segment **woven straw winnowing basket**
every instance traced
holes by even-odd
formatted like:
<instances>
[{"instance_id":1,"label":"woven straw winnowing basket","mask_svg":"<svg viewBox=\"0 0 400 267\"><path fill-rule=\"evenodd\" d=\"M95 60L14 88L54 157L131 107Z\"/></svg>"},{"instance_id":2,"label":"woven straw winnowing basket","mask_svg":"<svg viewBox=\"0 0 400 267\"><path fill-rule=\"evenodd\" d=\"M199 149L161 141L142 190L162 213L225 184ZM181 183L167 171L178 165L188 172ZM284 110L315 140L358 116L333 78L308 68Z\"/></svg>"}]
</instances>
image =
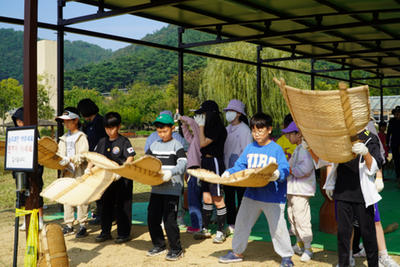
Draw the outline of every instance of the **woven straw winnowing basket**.
<instances>
[{"instance_id":1,"label":"woven straw winnowing basket","mask_svg":"<svg viewBox=\"0 0 400 267\"><path fill-rule=\"evenodd\" d=\"M0 141L0 156L3 156L4 158L5 154L5 141Z\"/></svg>"},{"instance_id":2,"label":"woven straw winnowing basket","mask_svg":"<svg viewBox=\"0 0 400 267\"><path fill-rule=\"evenodd\" d=\"M227 178L223 178L211 171L204 169L188 169L187 172L195 177L199 178L199 179L210 183L241 187L261 187L265 186L269 183L269 179L274 171L278 168L278 164L274 163L269 163L269 164L259 169L248 169L237 172L232 174Z\"/></svg>"},{"instance_id":3,"label":"woven straw winnowing basket","mask_svg":"<svg viewBox=\"0 0 400 267\"><path fill-rule=\"evenodd\" d=\"M45 167L52 169L63 169L67 167L65 166L61 166L58 162L62 160L62 158L56 154L58 150L58 146L57 142L49 137L42 137L38 142L38 163L44 166Z\"/></svg>"},{"instance_id":4,"label":"woven straw winnowing basket","mask_svg":"<svg viewBox=\"0 0 400 267\"><path fill-rule=\"evenodd\" d=\"M329 162L341 163L348 162L356 156L351 150L353 144L358 142L358 138L357 133L364 129L369 122L371 113L368 86L363 86L347 89L346 83L339 83L339 90L331 91L321 91L301 90L286 85L282 78L279 82L275 77L274 80L278 85L283 95L295 122L309 146L318 157Z\"/></svg>"},{"instance_id":5,"label":"woven straw winnowing basket","mask_svg":"<svg viewBox=\"0 0 400 267\"><path fill-rule=\"evenodd\" d=\"M91 168L92 174L85 174L75 179L73 178L61 178L56 180L42 191L40 195L56 202L73 206L87 205L101 198L103 193L114 180L113 173L97 166Z\"/></svg>"},{"instance_id":6,"label":"woven straw winnowing basket","mask_svg":"<svg viewBox=\"0 0 400 267\"><path fill-rule=\"evenodd\" d=\"M53 223L45 224L39 236L39 247L38 252L39 258L36 266L43 267L70 267L69 263L65 241L63 233L61 228L59 224Z\"/></svg>"},{"instance_id":7,"label":"woven straw winnowing basket","mask_svg":"<svg viewBox=\"0 0 400 267\"><path fill-rule=\"evenodd\" d=\"M163 175L161 171L162 164L160 160L152 156L146 155L130 163L126 163L121 166L111 166L105 159L109 160L104 156L100 154L93 152L84 152L82 153L86 158L87 160L100 167L110 171L119 175L122 177L126 178L148 185L158 185L163 183L162 177Z\"/></svg>"}]
</instances>

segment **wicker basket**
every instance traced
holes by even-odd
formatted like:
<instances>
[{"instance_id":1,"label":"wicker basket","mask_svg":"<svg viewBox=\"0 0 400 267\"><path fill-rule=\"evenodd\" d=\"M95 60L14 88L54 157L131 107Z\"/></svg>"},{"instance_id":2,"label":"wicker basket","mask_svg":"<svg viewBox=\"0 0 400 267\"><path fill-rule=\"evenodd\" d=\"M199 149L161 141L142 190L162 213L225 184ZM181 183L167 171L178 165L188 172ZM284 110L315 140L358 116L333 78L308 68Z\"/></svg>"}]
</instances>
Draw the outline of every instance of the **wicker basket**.
<instances>
[{"instance_id":1,"label":"wicker basket","mask_svg":"<svg viewBox=\"0 0 400 267\"><path fill-rule=\"evenodd\" d=\"M271 163L260 169L248 169L237 172L232 174L227 178L223 178L211 171L203 169L188 169L187 172L191 175L198 178L203 181L216 184L220 184L232 186L243 187L261 187L265 186L269 183L269 179L272 173L278 168L278 164L274 163Z\"/></svg>"},{"instance_id":2,"label":"wicker basket","mask_svg":"<svg viewBox=\"0 0 400 267\"><path fill-rule=\"evenodd\" d=\"M86 159L94 164L99 167L107 170L117 174L121 176L147 185L158 185L163 183L162 177L163 175L161 171L162 164L161 161L154 157L146 155L141 158L130 163L126 163L121 166L116 166L111 164L109 159L102 155L94 152L84 152L82 153L86 158Z\"/></svg>"},{"instance_id":3,"label":"wicker basket","mask_svg":"<svg viewBox=\"0 0 400 267\"><path fill-rule=\"evenodd\" d=\"M112 172L100 168L97 166L92 169L92 175L85 174L75 179L73 178L61 178L56 180L42 191L40 195L56 202L73 206L87 205L101 198L103 193L114 180Z\"/></svg>"},{"instance_id":4,"label":"wicker basket","mask_svg":"<svg viewBox=\"0 0 400 267\"><path fill-rule=\"evenodd\" d=\"M283 95L295 122L300 131L314 153L320 158L326 161L338 163L342 163L347 162L356 156L351 150L353 144L358 142L358 138L357 133L364 129L370 119L371 112L368 86L364 86L347 89L346 84L341 82L339 85L340 90L330 91L321 91L301 90L286 85L284 80L279 81L274 78L274 80L278 85Z\"/></svg>"},{"instance_id":5,"label":"wicker basket","mask_svg":"<svg viewBox=\"0 0 400 267\"><path fill-rule=\"evenodd\" d=\"M66 168L66 166L62 166L58 163L63 159L58 155L56 154L58 150L58 146L57 142L52 139L48 137L42 137L38 142L38 162L45 167L52 169L62 169Z\"/></svg>"},{"instance_id":6,"label":"wicker basket","mask_svg":"<svg viewBox=\"0 0 400 267\"><path fill-rule=\"evenodd\" d=\"M38 251L40 256L37 265L40 267L70 267L69 263L65 241L61 226L55 223L45 224L41 231L40 238L40 251Z\"/></svg>"}]
</instances>

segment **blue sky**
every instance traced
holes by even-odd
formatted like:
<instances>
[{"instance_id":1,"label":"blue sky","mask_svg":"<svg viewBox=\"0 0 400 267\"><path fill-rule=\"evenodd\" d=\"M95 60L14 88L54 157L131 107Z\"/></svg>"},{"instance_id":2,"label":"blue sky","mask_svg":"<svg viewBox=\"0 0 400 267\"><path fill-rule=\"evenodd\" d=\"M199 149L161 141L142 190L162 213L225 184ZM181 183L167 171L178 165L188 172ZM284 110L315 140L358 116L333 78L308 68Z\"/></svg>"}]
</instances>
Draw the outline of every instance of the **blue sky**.
<instances>
[{"instance_id":1,"label":"blue sky","mask_svg":"<svg viewBox=\"0 0 400 267\"><path fill-rule=\"evenodd\" d=\"M120 16L77 24L71 27L77 27L88 30L107 33L130 38L139 39L143 38L146 34L155 32L168 24L129 15ZM38 21L41 22L56 24L57 18L57 0L38 0ZM24 13L24 0L0 0L0 16L10 17L14 18L23 19ZM106 49L111 49L114 51L130 44L80 35L67 33L64 39L72 41L80 40L98 45ZM64 8L64 18L71 18L84 15L96 13L97 8L73 2L68 2ZM38 33L38 37L43 39L56 40L56 32L39 28ZM3 23L0 23L0 28L12 28L15 30L23 30L23 26Z\"/></svg>"}]
</instances>

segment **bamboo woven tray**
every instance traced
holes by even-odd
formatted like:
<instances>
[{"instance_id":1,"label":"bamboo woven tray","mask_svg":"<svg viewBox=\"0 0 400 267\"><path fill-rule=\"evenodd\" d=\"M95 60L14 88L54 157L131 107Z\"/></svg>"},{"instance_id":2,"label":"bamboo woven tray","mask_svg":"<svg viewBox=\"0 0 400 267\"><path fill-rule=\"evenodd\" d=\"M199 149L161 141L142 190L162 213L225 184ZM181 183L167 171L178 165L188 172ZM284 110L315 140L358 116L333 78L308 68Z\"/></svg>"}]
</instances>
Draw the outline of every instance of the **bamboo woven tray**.
<instances>
[{"instance_id":1,"label":"bamboo woven tray","mask_svg":"<svg viewBox=\"0 0 400 267\"><path fill-rule=\"evenodd\" d=\"M85 174L75 179L73 178L61 178L56 180L42 191L40 195L56 202L73 206L86 205L99 199L110 184L114 181L114 177L113 173L96 166L92 168L92 175Z\"/></svg>"},{"instance_id":2,"label":"bamboo woven tray","mask_svg":"<svg viewBox=\"0 0 400 267\"><path fill-rule=\"evenodd\" d=\"M156 158L152 156L146 155L141 158L134 161L130 163L126 163L121 166L111 166L109 159L102 155L94 152L84 152L82 153L86 158L86 159L94 164L99 167L107 170L117 174L121 176L147 185L158 185L163 183L162 177L163 175L161 171L161 161Z\"/></svg>"},{"instance_id":3,"label":"bamboo woven tray","mask_svg":"<svg viewBox=\"0 0 400 267\"><path fill-rule=\"evenodd\" d=\"M270 163L262 168L256 169L248 169L237 172L230 175L229 178L223 178L211 171L203 169L188 169L187 172L191 175L198 178L203 181L211 183L218 184L233 186L242 187L261 187L265 186L269 183L269 179L272 173L278 168L278 164L274 163Z\"/></svg>"},{"instance_id":4,"label":"bamboo woven tray","mask_svg":"<svg viewBox=\"0 0 400 267\"><path fill-rule=\"evenodd\" d=\"M48 137L42 137L38 142L38 162L45 167L52 169L63 169L67 167L68 166L61 166L58 162L62 160L62 158L56 154L58 150L58 145L56 141Z\"/></svg>"},{"instance_id":5,"label":"bamboo woven tray","mask_svg":"<svg viewBox=\"0 0 400 267\"><path fill-rule=\"evenodd\" d=\"M320 158L329 162L341 163L348 162L356 156L351 150L353 144L359 141L357 133L364 129L369 122L371 113L368 86L363 86L347 89L346 84L341 82L339 85L340 90L328 91L321 91L301 90L286 85L282 78L279 82L275 77L273 82L277 83L283 95L295 122L300 131L314 153Z\"/></svg>"},{"instance_id":6,"label":"bamboo woven tray","mask_svg":"<svg viewBox=\"0 0 400 267\"><path fill-rule=\"evenodd\" d=\"M5 154L5 141L0 141L0 156L3 156L4 158Z\"/></svg>"}]
</instances>

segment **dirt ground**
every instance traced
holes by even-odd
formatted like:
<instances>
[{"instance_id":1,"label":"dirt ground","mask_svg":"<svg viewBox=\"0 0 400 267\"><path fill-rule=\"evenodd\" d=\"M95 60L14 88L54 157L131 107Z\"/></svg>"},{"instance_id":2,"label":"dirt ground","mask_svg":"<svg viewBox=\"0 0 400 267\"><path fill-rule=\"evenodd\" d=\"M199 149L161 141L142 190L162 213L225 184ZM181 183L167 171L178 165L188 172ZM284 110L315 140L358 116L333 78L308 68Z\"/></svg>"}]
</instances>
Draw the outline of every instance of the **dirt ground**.
<instances>
[{"instance_id":1,"label":"dirt ground","mask_svg":"<svg viewBox=\"0 0 400 267\"><path fill-rule=\"evenodd\" d=\"M68 251L68 255L71 266L232 266L279 266L281 259L274 251L271 242L250 241L247 249L244 254L244 261L240 263L230 264L218 264L218 257L226 254L231 248L232 237L228 237L227 241L222 244L213 244L211 239L203 240L194 240L193 236L181 229L181 242L185 252L185 256L176 262L169 262L165 260L165 255L153 257L147 257L146 253L152 246L147 226L132 225L132 240L124 244L118 245L112 240L101 243L94 243L95 237L100 234L100 226L92 226L88 225L89 235L81 239L76 239L74 235L65 238ZM14 227L15 223L14 210L11 209L0 212L0 229L1 233L0 246L0 266L13 266L14 239ZM295 255L292 259L297 267L304 266L336 266L338 259L337 252L313 248L314 252L314 259L308 263L303 263L299 261L300 257ZM25 232L19 232L18 262L18 266L23 266L26 236ZM49 209L45 210L45 214L54 214L57 210L57 204L49 205ZM367 266L365 258L360 259L356 259L357 266ZM115 239L117 237L116 226L113 226L112 234ZM55 222L60 223L63 228L62 220L56 220L54 221L45 221L45 223ZM396 261L400 263L400 256L392 256Z\"/></svg>"}]
</instances>

